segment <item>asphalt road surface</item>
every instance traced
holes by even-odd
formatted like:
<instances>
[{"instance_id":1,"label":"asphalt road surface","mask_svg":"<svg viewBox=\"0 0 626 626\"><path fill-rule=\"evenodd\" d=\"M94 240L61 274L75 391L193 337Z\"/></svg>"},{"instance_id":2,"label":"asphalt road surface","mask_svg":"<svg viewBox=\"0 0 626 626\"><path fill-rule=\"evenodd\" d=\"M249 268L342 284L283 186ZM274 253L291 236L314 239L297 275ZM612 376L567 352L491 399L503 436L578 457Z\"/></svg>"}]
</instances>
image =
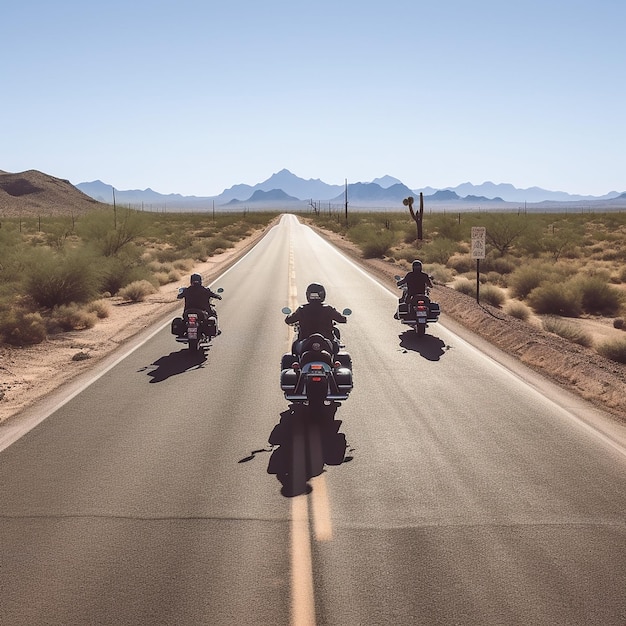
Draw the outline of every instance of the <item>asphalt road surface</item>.
<instances>
[{"instance_id":1,"label":"asphalt road surface","mask_svg":"<svg viewBox=\"0 0 626 626\"><path fill-rule=\"evenodd\" d=\"M211 285L225 290L218 307L222 332L202 357L191 357L164 327L0 454L0 622L3 626L96 624L169 625L313 624L344 625L414 624L539 625L626 625L626 451L438 323L430 326L426 337L418 339L393 319L396 297L291 216L285 216L252 251ZM354 310L341 334L353 358L355 387L348 401L316 413L287 404L279 388L279 363L291 339L280 308L302 302L308 282L323 282L331 305Z\"/></svg>"}]
</instances>

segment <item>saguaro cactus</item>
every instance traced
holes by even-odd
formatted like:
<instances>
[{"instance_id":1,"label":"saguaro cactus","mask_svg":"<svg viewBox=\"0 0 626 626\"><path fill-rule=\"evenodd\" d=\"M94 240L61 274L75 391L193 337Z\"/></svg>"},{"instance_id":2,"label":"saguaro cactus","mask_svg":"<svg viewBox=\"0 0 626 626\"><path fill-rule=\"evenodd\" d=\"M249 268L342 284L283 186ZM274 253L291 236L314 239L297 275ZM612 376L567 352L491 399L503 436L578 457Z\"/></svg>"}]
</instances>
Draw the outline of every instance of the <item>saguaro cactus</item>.
<instances>
[{"instance_id":1,"label":"saguaro cactus","mask_svg":"<svg viewBox=\"0 0 626 626\"><path fill-rule=\"evenodd\" d=\"M412 219L416 222L417 232L417 238L419 241L423 240L423 214L424 210L423 201L423 194L424 193L420 192L420 197L419 210L417 213L413 208L414 198L410 196L410 197L403 199L403 205L408 206Z\"/></svg>"}]
</instances>

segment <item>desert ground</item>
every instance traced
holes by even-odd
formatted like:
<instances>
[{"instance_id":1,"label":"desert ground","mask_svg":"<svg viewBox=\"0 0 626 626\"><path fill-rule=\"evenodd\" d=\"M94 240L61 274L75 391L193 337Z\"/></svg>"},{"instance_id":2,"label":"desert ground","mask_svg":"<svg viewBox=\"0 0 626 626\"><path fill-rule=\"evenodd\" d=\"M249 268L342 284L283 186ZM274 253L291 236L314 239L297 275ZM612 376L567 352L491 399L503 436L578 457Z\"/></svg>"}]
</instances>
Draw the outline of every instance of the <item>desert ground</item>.
<instances>
[{"instance_id":1,"label":"desert ground","mask_svg":"<svg viewBox=\"0 0 626 626\"><path fill-rule=\"evenodd\" d=\"M162 286L159 292L146 297L145 301L131 304L114 297L110 299L110 315L89 329L53 335L41 344L22 348L0 345L0 423L9 419L84 373L106 357L118 351L136 335L151 325L175 314L181 307L175 296L180 283ZM470 331L470 335L482 338L500 350L606 412L618 423L626 425L626 366L601 357L592 349L586 348L544 331L534 323L528 323L506 315L498 308L476 303L474 299L441 285L436 285L431 296L441 304L443 324L454 324ZM322 233L335 245L363 265L385 285L395 289L394 275L404 271L383 259L363 259L355 245L332 233ZM250 249L266 231L259 231L228 250L193 268L209 283ZM607 320L580 320L596 337L607 338L622 332L612 328Z\"/></svg>"}]
</instances>

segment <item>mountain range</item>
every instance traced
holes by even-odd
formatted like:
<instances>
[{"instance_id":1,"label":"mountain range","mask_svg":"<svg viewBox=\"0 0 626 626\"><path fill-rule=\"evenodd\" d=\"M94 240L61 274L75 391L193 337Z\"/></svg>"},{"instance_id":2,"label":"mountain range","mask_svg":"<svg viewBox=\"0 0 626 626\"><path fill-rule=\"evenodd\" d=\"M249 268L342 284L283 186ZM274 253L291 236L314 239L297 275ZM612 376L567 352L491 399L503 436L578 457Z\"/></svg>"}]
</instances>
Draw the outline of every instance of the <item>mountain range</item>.
<instances>
[{"instance_id":1,"label":"mountain range","mask_svg":"<svg viewBox=\"0 0 626 626\"><path fill-rule=\"evenodd\" d=\"M519 189L510 184L487 182L477 185L467 182L454 187L439 189L428 187L411 189L396 178L386 175L368 182L350 183L346 186L328 184L318 179L303 179L283 169L257 185L238 184L226 189L220 195L203 197L177 194L161 194L149 188L142 190L115 190L115 200L121 204L141 205L151 208L183 209L236 208L248 206L255 208L280 205L286 208L301 208L314 204L344 205L347 196L349 205L355 208L401 208L403 198L423 193L425 202L440 208L447 206L457 209L497 208L531 204L547 207L573 203L586 206L626 206L626 192L613 191L601 196L584 196L534 187ZM113 200L113 186L97 180L76 185L79 190L96 200L111 204Z\"/></svg>"}]
</instances>

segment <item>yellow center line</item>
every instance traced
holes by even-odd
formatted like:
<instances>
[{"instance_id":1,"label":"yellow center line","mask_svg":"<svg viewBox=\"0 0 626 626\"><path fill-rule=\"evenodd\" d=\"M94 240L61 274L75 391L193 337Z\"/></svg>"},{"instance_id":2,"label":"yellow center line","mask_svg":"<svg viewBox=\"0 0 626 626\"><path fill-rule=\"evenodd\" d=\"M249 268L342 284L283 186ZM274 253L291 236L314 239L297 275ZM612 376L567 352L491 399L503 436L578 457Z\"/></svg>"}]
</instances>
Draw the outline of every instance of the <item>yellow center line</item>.
<instances>
[{"instance_id":1,"label":"yellow center line","mask_svg":"<svg viewBox=\"0 0 626 626\"><path fill-rule=\"evenodd\" d=\"M312 499L313 523L315 538L318 541L328 541L332 540L333 532L328 495L327 482L325 478L325 473L311 479L312 492L311 493Z\"/></svg>"},{"instance_id":2,"label":"yellow center line","mask_svg":"<svg viewBox=\"0 0 626 626\"><path fill-rule=\"evenodd\" d=\"M291 544L290 549L291 571L291 623L295 626L316 626L311 542L311 526L308 495L301 495L291 498ZM306 460L308 455L313 467L323 467L323 455L319 429L317 425L305 429L306 424L298 423L295 428L293 444L292 477L294 485L304 485L307 479L306 468ZM317 541L327 541L332 539L332 528L327 485L324 473L311 479L312 492L310 501L312 510L314 536ZM288 278L288 305L293 311L298 307L294 252L290 239ZM294 328L290 327L288 338L290 348L294 337Z\"/></svg>"},{"instance_id":3,"label":"yellow center line","mask_svg":"<svg viewBox=\"0 0 626 626\"><path fill-rule=\"evenodd\" d=\"M312 568L311 545L308 500L306 494L291 498L291 544L290 548L291 572L291 623L295 626L316 626ZM293 457L291 461L292 478L294 485L304 484L306 480L305 460L306 456L304 434L301 424L294 433L293 450ZM297 290L295 278L295 265L292 244L290 240L288 279L289 288L288 305L293 310L297 309ZM288 339L290 348L294 338L294 330L290 325Z\"/></svg>"}]
</instances>

